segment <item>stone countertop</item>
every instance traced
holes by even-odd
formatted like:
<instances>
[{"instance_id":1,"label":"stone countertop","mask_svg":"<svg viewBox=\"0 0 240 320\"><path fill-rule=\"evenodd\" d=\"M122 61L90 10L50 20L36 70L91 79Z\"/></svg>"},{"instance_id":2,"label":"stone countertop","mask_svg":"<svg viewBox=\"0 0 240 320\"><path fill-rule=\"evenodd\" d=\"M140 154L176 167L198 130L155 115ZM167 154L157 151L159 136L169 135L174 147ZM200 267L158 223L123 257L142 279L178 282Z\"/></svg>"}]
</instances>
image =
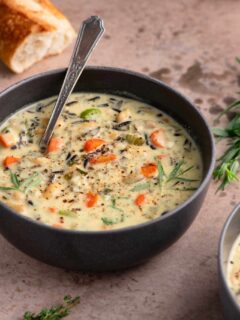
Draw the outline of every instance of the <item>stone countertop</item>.
<instances>
[{"instance_id":1,"label":"stone countertop","mask_svg":"<svg viewBox=\"0 0 240 320\"><path fill-rule=\"evenodd\" d=\"M81 295L81 304L74 309L69 318L73 320L105 319L114 320L203 320L223 320L218 290L217 273L217 247L221 229L226 218L238 201L239 186L235 185L215 195L216 186L213 182L200 213L192 226L182 238L170 248L143 266L123 272L99 275L66 271L49 266L32 259L19 251L0 237L0 299L1 303L0 320L11 320L22 319L21 315L27 310L37 311L41 308L61 301L65 294ZM119 1L89 0L55 0L56 5L70 18L77 30L81 21L90 15L98 14L104 19L107 30L89 64L114 66L132 69L160 79L179 90L195 103L207 118L211 126L215 115L235 97L240 85L239 69L234 58L240 54L239 41L240 22L239 18L240 2L236 0L174 0L170 1L160 0ZM46 59L21 75L13 75L0 63L0 91L10 85L33 74L52 69L67 66L72 48L68 48L63 54Z\"/></svg>"}]
</instances>

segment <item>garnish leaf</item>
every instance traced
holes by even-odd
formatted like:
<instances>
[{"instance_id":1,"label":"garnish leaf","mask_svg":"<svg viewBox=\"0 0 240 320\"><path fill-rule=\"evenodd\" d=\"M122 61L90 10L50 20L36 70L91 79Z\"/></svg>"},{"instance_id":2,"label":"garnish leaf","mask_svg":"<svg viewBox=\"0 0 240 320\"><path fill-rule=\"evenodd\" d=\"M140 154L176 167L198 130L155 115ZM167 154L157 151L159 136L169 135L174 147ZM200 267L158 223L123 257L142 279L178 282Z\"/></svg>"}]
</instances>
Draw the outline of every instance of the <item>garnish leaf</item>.
<instances>
[{"instance_id":1,"label":"garnish leaf","mask_svg":"<svg viewBox=\"0 0 240 320\"><path fill-rule=\"evenodd\" d=\"M224 190L227 185L234 181L239 181L237 174L239 167L239 160L237 159L233 160L231 160L227 162L222 161L222 163L218 166L215 169L213 175L214 178L219 181L222 181L217 190Z\"/></svg>"},{"instance_id":2,"label":"garnish leaf","mask_svg":"<svg viewBox=\"0 0 240 320\"><path fill-rule=\"evenodd\" d=\"M65 296L64 299L64 303L61 305L57 305L50 308L49 309L45 308L37 314L35 314L31 312L26 312L23 317L23 320L59 320L69 315L70 314L70 310L80 302L80 297L78 296L74 298L70 296Z\"/></svg>"},{"instance_id":3,"label":"garnish leaf","mask_svg":"<svg viewBox=\"0 0 240 320\"><path fill-rule=\"evenodd\" d=\"M16 174L14 174L11 170L10 172L10 177L11 181L16 189L18 189L20 186L20 182Z\"/></svg>"},{"instance_id":4,"label":"garnish leaf","mask_svg":"<svg viewBox=\"0 0 240 320\"><path fill-rule=\"evenodd\" d=\"M0 187L0 190L4 191L13 190L18 190L14 187Z\"/></svg>"},{"instance_id":5,"label":"garnish leaf","mask_svg":"<svg viewBox=\"0 0 240 320\"><path fill-rule=\"evenodd\" d=\"M147 189L151 188L150 187L150 183L148 182L144 183L143 183L135 185L132 189L129 190L132 192L136 192L141 191Z\"/></svg>"},{"instance_id":6,"label":"garnish leaf","mask_svg":"<svg viewBox=\"0 0 240 320\"><path fill-rule=\"evenodd\" d=\"M199 180L195 179L191 179L182 177L177 177L173 180L175 180L179 182L196 182Z\"/></svg>"},{"instance_id":7,"label":"garnish leaf","mask_svg":"<svg viewBox=\"0 0 240 320\"><path fill-rule=\"evenodd\" d=\"M20 185L21 189L26 193L32 188L33 188L37 186L41 183L41 180L38 173L34 173L33 175L23 181Z\"/></svg>"},{"instance_id":8,"label":"garnish leaf","mask_svg":"<svg viewBox=\"0 0 240 320\"><path fill-rule=\"evenodd\" d=\"M113 225L115 222L113 220L106 217L102 217L101 219L104 224L107 225Z\"/></svg>"},{"instance_id":9,"label":"garnish leaf","mask_svg":"<svg viewBox=\"0 0 240 320\"><path fill-rule=\"evenodd\" d=\"M160 160L157 160L158 178L157 176L159 187L162 188L162 186L165 174L162 164Z\"/></svg>"},{"instance_id":10,"label":"garnish leaf","mask_svg":"<svg viewBox=\"0 0 240 320\"><path fill-rule=\"evenodd\" d=\"M111 219L107 217L103 217L101 218L102 222L106 225L112 225L123 222L124 220L124 216L123 213L119 219Z\"/></svg>"},{"instance_id":11,"label":"garnish leaf","mask_svg":"<svg viewBox=\"0 0 240 320\"><path fill-rule=\"evenodd\" d=\"M76 215L73 211L69 210L59 210L58 213L59 215L64 216L72 217L76 217Z\"/></svg>"},{"instance_id":12,"label":"garnish leaf","mask_svg":"<svg viewBox=\"0 0 240 320\"><path fill-rule=\"evenodd\" d=\"M20 181L16 174L11 171L10 172L10 179L13 185L13 186L8 187L0 186L0 190L4 191L13 190L17 190L26 193L32 188L36 187L37 186L41 183L41 179L38 172L37 174L36 171L33 175L22 181Z\"/></svg>"},{"instance_id":13,"label":"garnish leaf","mask_svg":"<svg viewBox=\"0 0 240 320\"><path fill-rule=\"evenodd\" d=\"M229 137L229 132L228 134L227 130L219 128L213 128L212 131L215 136L220 138L224 138Z\"/></svg>"},{"instance_id":14,"label":"garnish leaf","mask_svg":"<svg viewBox=\"0 0 240 320\"><path fill-rule=\"evenodd\" d=\"M182 161L177 162L175 166L171 172L170 173L168 177L167 182L168 182L174 179L178 176L180 170L183 164L185 163L184 160L180 160Z\"/></svg>"}]
</instances>

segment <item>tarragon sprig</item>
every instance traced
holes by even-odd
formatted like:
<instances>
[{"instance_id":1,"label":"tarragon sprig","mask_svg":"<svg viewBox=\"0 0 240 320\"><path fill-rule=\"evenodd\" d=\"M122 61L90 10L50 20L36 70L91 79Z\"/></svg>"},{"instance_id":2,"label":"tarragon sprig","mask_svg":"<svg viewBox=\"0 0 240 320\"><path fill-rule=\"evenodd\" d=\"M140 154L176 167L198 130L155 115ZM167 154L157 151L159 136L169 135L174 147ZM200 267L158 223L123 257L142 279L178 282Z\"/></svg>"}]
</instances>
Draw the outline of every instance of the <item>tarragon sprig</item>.
<instances>
[{"instance_id":1,"label":"tarragon sprig","mask_svg":"<svg viewBox=\"0 0 240 320\"><path fill-rule=\"evenodd\" d=\"M10 179L12 183L12 186L7 187L3 186L0 186L0 190L4 191L13 190L22 191L20 192L28 193L29 190L39 185L40 184L42 180L39 174L39 173L36 172L34 173L29 177L24 180L19 180L18 176L10 170L9 169L10 175Z\"/></svg>"},{"instance_id":2,"label":"tarragon sprig","mask_svg":"<svg viewBox=\"0 0 240 320\"><path fill-rule=\"evenodd\" d=\"M184 177L183 175L192 169L193 169L193 166L188 167L184 169L183 168L184 164L185 166L185 162L186 161L182 160L178 162L177 162L175 166L171 172L170 173L167 179L167 182L173 181L180 182L195 182L199 180L195 179L192 179Z\"/></svg>"},{"instance_id":3,"label":"tarragon sprig","mask_svg":"<svg viewBox=\"0 0 240 320\"><path fill-rule=\"evenodd\" d=\"M217 120L219 120L222 116L230 111L237 111L234 117L225 128L214 128L213 131L214 135L219 139L229 139L229 146L222 156L218 160L218 164L213 172L213 176L220 184L217 190L224 190L231 182L240 180L237 175L239 171L240 151L240 113L238 110L240 107L240 100L236 100L218 116ZM240 65L240 58L236 58L237 61Z\"/></svg>"}]
</instances>

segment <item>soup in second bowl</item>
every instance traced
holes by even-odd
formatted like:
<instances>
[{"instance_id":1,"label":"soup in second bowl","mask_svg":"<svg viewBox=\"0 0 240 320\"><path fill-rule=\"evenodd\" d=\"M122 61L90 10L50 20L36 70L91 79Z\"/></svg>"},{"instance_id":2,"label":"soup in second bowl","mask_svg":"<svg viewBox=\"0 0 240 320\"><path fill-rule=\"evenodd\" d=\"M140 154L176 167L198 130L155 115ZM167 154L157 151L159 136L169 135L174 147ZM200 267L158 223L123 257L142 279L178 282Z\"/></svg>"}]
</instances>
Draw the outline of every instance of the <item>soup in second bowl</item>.
<instances>
[{"instance_id":1,"label":"soup in second bowl","mask_svg":"<svg viewBox=\"0 0 240 320\"><path fill-rule=\"evenodd\" d=\"M227 282L230 288L234 294L238 303L240 304L240 234L235 241L230 254L227 266Z\"/></svg>"},{"instance_id":2,"label":"soup in second bowl","mask_svg":"<svg viewBox=\"0 0 240 320\"><path fill-rule=\"evenodd\" d=\"M46 152L43 154L39 147L39 142L54 106L55 98L40 101L22 109L3 122L0 128L0 197L3 202L21 214L51 226L76 230L101 230L121 228L142 223L160 216L175 208L189 198L198 187L202 177L202 167L200 153L195 143L186 130L170 117L158 109L139 101L107 94L85 93L73 93L70 98L58 122Z\"/></svg>"}]
</instances>

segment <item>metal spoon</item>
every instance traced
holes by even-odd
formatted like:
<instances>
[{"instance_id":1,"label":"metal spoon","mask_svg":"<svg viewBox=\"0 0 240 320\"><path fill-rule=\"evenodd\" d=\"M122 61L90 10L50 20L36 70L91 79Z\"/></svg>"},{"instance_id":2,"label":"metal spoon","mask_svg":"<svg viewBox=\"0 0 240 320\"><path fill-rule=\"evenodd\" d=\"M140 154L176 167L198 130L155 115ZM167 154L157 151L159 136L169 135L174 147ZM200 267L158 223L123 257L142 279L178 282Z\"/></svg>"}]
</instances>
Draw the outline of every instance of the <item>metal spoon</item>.
<instances>
[{"instance_id":1,"label":"metal spoon","mask_svg":"<svg viewBox=\"0 0 240 320\"><path fill-rule=\"evenodd\" d=\"M82 26L79 32L75 46L65 78L58 97L49 121L45 131L40 142L40 146L42 150L46 150L53 133L56 123L68 98L77 82L93 50L96 46L102 35L104 31L104 28L102 19L96 16L92 16L83 22Z\"/></svg>"}]
</instances>

